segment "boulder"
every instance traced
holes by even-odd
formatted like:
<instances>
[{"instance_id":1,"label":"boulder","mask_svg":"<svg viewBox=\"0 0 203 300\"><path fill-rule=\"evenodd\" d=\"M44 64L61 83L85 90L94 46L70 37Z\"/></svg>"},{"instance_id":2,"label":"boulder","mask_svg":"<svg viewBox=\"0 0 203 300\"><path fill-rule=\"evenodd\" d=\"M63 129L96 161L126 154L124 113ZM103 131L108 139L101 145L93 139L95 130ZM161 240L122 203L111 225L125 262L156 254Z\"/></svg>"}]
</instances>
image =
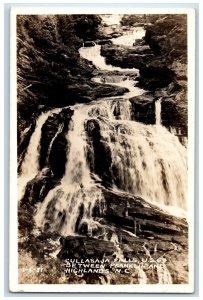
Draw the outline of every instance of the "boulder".
<instances>
[{"instance_id":1,"label":"boulder","mask_svg":"<svg viewBox=\"0 0 203 300\"><path fill-rule=\"evenodd\" d=\"M140 44L131 47L127 47L119 45L108 45L102 46L101 51L101 55L105 57L107 63L112 65L121 67L122 68L139 68L146 65L146 63L152 59L153 58L153 54L149 47L149 46Z\"/></svg>"},{"instance_id":2,"label":"boulder","mask_svg":"<svg viewBox=\"0 0 203 300\"><path fill-rule=\"evenodd\" d=\"M83 46L84 47L93 47L97 44L93 41L84 41Z\"/></svg>"},{"instance_id":3,"label":"boulder","mask_svg":"<svg viewBox=\"0 0 203 300\"><path fill-rule=\"evenodd\" d=\"M97 45L104 45L109 44L107 45L112 45L112 41L108 39L105 39L101 40L97 40L95 41Z\"/></svg>"},{"instance_id":4,"label":"boulder","mask_svg":"<svg viewBox=\"0 0 203 300\"><path fill-rule=\"evenodd\" d=\"M20 203L27 206L29 205L34 206L36 203L41 202L44 200L49 191L53 188L58 184L58 180L54 179L53 174L51 170L47 168L46 168L39 172L36 176L36 177L29 181L26 186L24 195L23 196Z\"/></svg>"},{"instance_id":5,"label":"boulder","mask_svg":"<svg viewBox=\"0 0 203 300\"><path fill-rule=\"evenodd\" d=\"M135 121L141 122L147 124L154 124L156 123L155 108L155 100L156 98L148 93L149 94L145 93L145 94L138 96L133 97L129 99L132 105L132 116Z\"/></svg>"}]
</instances>

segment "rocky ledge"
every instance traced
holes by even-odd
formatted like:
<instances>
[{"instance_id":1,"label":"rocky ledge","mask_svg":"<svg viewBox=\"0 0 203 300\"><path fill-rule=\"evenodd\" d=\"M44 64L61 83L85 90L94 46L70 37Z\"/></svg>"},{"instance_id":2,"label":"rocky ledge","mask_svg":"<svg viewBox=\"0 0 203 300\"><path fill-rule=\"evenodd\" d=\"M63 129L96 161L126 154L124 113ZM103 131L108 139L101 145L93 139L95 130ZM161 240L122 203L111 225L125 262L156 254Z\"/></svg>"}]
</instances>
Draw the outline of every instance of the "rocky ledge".
<instances>
[{"instance_id":1,"label":"rocky ledge","mask_svg":"<svg viewBox=\"0 0 203 300\"><path fill-rule=\"evenodd\" d=\"M188 279L188 227L186 219L177 217L170 215L154 205L147 202L142 198L133 196L126 193L103 188L102 190L105 203L105 208L102 218L98 215L96 206L94 217L95 225L91 237L89 234L88 225L81 235L63 237L58 232L44 232L40 229L36 229L33 221L31 226L29 211L32 206L27 206L27 212L23 207L23 214L20 215L20 228L25 229L25 224L31 229L25 234L23 242L18 245L21 251L28 250L31 254L33 260L37 260L47 271L47 277L49 277L48 264L57 267L58 279L54 278L54 283L63 277L63 283L71 282L76 284L79 280L83 279L85 283L101 283L102 278L105 283L119 284L118 283L140 283L141 272L147 283L167 283L160 280L164 276L170 276L171 283L187 283ZM88 271L79 276L72 271L66 272L65 263L68 260L76 260L77 258L80 262L86 260L105 260L105 266L103 270L95 274L89 273ZM119 273L114 269L121 268ZM136 265L132 266L133 260Z\"/></svg>"},{"instance_id":2,"label":"rocky ledge","mask_svg":"<svg viewBox=\"0 0 203 300\"><path fill-rule=\"evenodd\" d=\"M114 45L106 45L102 46L101 54L106 57L107 63L117 66L132 68L138 68L140 72L140 76L136 80L138 86L150 92L154 100L162 98L162 115L163 125L167 127L171 127L175 128L175 132L179 132L180 139L187 137L188 126L187 105L187 24L186 15L125 15L121 23L126 26L136 26L141 22L146 31L143 39L134 41L134 46L130 47Z\"/></svg>"}]
</instances>

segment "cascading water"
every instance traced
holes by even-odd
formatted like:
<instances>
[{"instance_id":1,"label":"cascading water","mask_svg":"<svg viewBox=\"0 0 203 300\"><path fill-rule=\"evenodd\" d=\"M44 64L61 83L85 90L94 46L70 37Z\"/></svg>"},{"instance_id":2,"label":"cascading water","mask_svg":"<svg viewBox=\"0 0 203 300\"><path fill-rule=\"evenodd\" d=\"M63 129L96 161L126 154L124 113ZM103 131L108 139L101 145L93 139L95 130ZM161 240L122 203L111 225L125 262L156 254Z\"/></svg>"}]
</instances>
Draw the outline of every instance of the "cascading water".
<instances>
[{"instance_id":1,"label":"cascading water","mask_svg":"<svg viewBox=\"0 0 203 300\"><path fill-rule=\"evenodd\" d=\"M59 134L62 132L64 125L65 124L61 124L60 126L59 124L59 127L50 144L47 152L46 164L48 164L51 150L54 142Z\"/></svg>"},{"instance_id":2,"label":"cascading water","mask_svg":"<svg viewBox=\"0 0 203 300\"><path fill-rule=\"evenodd\" d=\"M86 137L84 126L85 118L86 115L82 113L83 111L83 106L79 106L79 108L75 107L74 114L72 121L72 127L69 131L67 138L70 143L70 149L69 151L65 174L61 181L61 185L50 191L43 203L39 205L37 211L35 219L37 226L44 227L48 219L51 223L48 230L55 230L59 231L64 235L70 235L75 233L77 220L81 217L80 224L87 222L88 228L90 235L92 226L94 227L95 223L92 218L92 212L95 204L102 201L101 190L96 186L91 178L86 157L86 150L87 146Z\"/></svg>"},{"instance_id":3,"label":"cascading water","mask_svg":"<svg viewBox=\"0 0 203 300\"><path fill-rule=\"evenodd\" d=\"M133 121L131 115L132 113L131 104L125 97L119 98L113 97L107 100L101 100L88 105L78 105L74 107L74 115L72 118L72 127L67 135L70 146L65 174L61 181L61 184L49 192L45 200L38 207L35 219L38 226L45 226L48 218L52 230L57 230L64 235L72 234L80 229L77 229L78 224L86 223L89 232L96 223L92 218L94 206L99 203L103 202L101 190L92 178L88 163L87 148L91 153L91 157L94 157L94 149L88 139L85 127L87 121L96 119L99 125L101 137L110 150L112 161L109 167L112 179L112 187L116 190L122 190L142 197L150 202L162 207L167 207L173 214L173 207L182 209L186 209L186 192L187 156L186 149L179 142L177 138L161 126L161 98L156 103L156 125L146 125ZM100 46L97 45L93 47L80 49L80 55L84 58L90 60L100 69L115 71L116 68L106 64L104 59L100 54ZM115 84L120 85L126 81L123 76L121 82L115 82ZM126 69L119 68L119 70L126 71ZM133 87L130 92L135 92Z\"/></svg>"},{"instance_id":4,"label":"cascading water","mask_svg":"<svg viewBox=\"0 0 203 300\"><path fill-rule=\"evenodd\" d=\"M159 99L155 102L155 109L156 121L156 125L161 125L161 98Z\"/></svg>"},{"instance_id":5,"label":"cascading water","mask_svg":"<svg viewBox=\"0 0 203 300\"><path fill-rule=\"evenodd\" d=\"M157 129L155 126L144 125L136 122L128 122L114 121L110 128L109 124L100 122L104 139L111 149L112 159L111 169L113 181L116 187L142 197L158 205L164 205L173 206L186 209L186 177L187 169L186 150L179 142L177 138L172 135L164 128ZM109 136L109 140L105 140L106 132L110 132Z\"/></svg>"},{"instance_id":6,"label":"cascading water","mask_svg":"<svg viewBox=\"0 0 203 300\"><path fill-rule=\"evenodd\" d=\"M54 113L59 113L60 109L54 109L54 110L46 112L47 113L42 113L37 120L35 130L31 137L28 148L23 161L21 169L21 173L18 179L18 199L20 200L22 197L25 190L26 184L38 174L39 168L39 151L41 134L41 130L43 125L48 118L50 116Z\"/></svg>"},{"instance_id":7,"label":"cascading water","mask_svg":"<svg viewBox=\"0 0 203 300\"><path fill-rule=\"evenodd\" d=\"M135 81L131 79L128 75L138 76L139 74L139 70L134 68L122 68L113 66L109 64L106 64L105 58L101 55L101 47L100 45L96 45L93 47L83 47L79 49L79 54L80 52L81 57L90 61L100 70L114 72L119 72L121 73L120 77L119 75L113 75L115 74L107 75L109 74L100 77L96 77L92 80L96 82L108 83L112 85L115 85L127 88L129 91L129 93L126 93L123 97L128 99L131 97L143 94L144 90L141 89L135 86ZM132 42L133 36L135 41L136 37L137 36L132 35L132 37L130 37L131 42ZM122 44L125 41L119 40L118 43ZM125 77L122 75L126 73ZM129 37L126 38L129 39Z\"/></svg>"},{"instance_id":8,"label":"cascading water","mask_svg":"<svg viewBox=\"0 0 203 300\"><path fill-rule=\"evenodd\" d=\"M118 26L119 25L121 20L123 16L122 14L114 14L116 15L108 14L110 15L106 14L101 14L100 16L105 24L109 26L116 25Z\"/></svg>"},{"instance_id":9,"label":"cascading water","mask_svg":"<svg viewBox=\"0 0 203 300\"><path fill-rule=\"evenodd\" d=\"M127 88L129 91L122 96L122 98L128 99L135 96L142 95L144 92L144 90L140 88L135 86L135 82L127 76L120 76L116 75L108 76L109 75L105 76L97 77L93 78L93 81L101 83L104 83L118 86ZM116 96L118 97L114 97L114 99L116 98L120 98L120 96Z\"/></svg>"},{"instance_id":10,"label":"cascading water","mask_svg":"<svg viewBox=\"0 0 203 300\"><path fill-rule=\"evenodd\" d=\"M103 202L101 191L92 178L88 167L87 150L89 143L85 130L85 125L88 120L97 119L100 127L101 137L109 147L111 152L112 162L110 168L114 189L123 190L132 194L138 195L151 202L159 206L169 208L174 207L177 212L177 208L186 209L186 175L187 171L186 156L186 149L180 143L177 138L164 128L151 125L146 125L132 121L131 120L129 103L120 101L125 105L120 110L120 115L114 115L115 111L115 104L118 108L119 101L102 101L89 105L81 105L75 106L74 113L72 120L72 127L69 131L67 138L71 144L68 156L65 174L61 181L61 185L50 191L43 203L38 206L37 212L35 220L37 225L42 227L46 224L48 218L52 230L58 230L62 235L74 234L76 227L78 218L81 218L80 223L85 222L89 231L95 225L92 216L93 209L95 205ZM94 157L94 149L89 147L92 157Z\"/></svg>"},{"instance_id":11,"label":"cascading water","mask_svg":"<svg viewBox=\"0 0 203 300\"><path fill-rule=\"evenodd\" d=\"M138 70L136 69L130 68L132 69L128 68L123 69L119 67L115 67L111 65L106 64L105 58L100 54L101 50L101 46L100 45L96 45L92 47L83 47L79 49L79 52L82 57L88 60L92 61L93 64L99 69L110 71L114 71L125 72L123 71L130 72L137 72L138 74Z\"/></svg>"},{"instance_id":12,"label":"cascading water","mask_svg":"<svg viewBox=\"0 0 203 300\"><path fill-rule=\"evenodd\" d=\"M135 196L139 196L172 214L182 215L187 209L187 150L179 141L177 137L161 125L161 98L155 102L155 109L156 125L146 125L134 121L132 105L128 98L144 93L144 91L135 87L134 82L126 73L131 72L135 78L139 71L135 69L124 69L107 65L104 58L100 54L100 46L96 45L92 47L80 48L79 52L82 57L91 61L99 70L110 71L119 71L119 74L112 76L104 72L104 76L94 78L93 81L118 85L128 88L130 92L121 97L111 97L86 104L79 104L71 107L74 111L66 138L69 146L65 170L65 174L54 188L50 190L42 202L36 205L35 224L46 231L57 232L63 236L79 234L94 237L98 227L104 231L103 240L111 241L114 245L117 252L116 257L121 260L125 258L120 246L116 232L109 239L104 225L100 220L104 213L105 207L101 174L97 174L95 167L95 146L93 142L93 137L89 135L87 127L88 121L91 128L96 123L98 127L100 140L111 159L108 163L108 168L110 179L110 188L116 192L125 192ZM36 123L36 128L31 138L22 167L22 171L19 180L19 198L22 198L27 182L34 178L39 172L39 154L41 131L43 125L47 119L53 112L58 113L59 109L40 115ZM157 268L158 280L160 284L172 284L171 276L165 264ZM148 279L143 269L139 267L135 270L134 279L141 284L148 284ZM55 139L63 129L63 124L58 129L49 145L47 156L47 162ZM126 44L127 38L132 44L132 35L127 35L122 38L114 39L114 43ZM133 238L140 238L135 233ZM92 161L92 166L90 167L90 156ZM146 251L146 255L150 256L150 253Z\"/></svg>"},{"instance_id":13,"label":"cascading water","mask_svg":"<svg viewBox=\"0 0 203 300\"><path fill-rule=\"evenodd\" d=\"M185 216L184 210L187 209L187 153L186 148L182 146L177 138L161 126L161 98L155 102L155 108L156 126L143 124L131 121L131 105L127 97L141 94L145 91L137 89L133 85L133 80L126 81L126 76L122 77L121 82L114 80L113 84L128 87L130 92L125 95L121 101L118 97L113 97L113 99L99 102L95 105L97 108L95 117L100 116L99 122L102 136L105 141L111 150L112 161L111 168L111 174L113 179L114 187L142 197L147 200L160 206L171 213ZM106 64L103 58L100 64L101 54L97 51L93 54L81 51L81 56L93 62L100 69L107 69ZM105 116L110 122L106 119L102 122L101 117ZM123 117L122 111L128 112ZM99 77L94 81L102 81ZM125 120L121 122L116 119ZM114 110L114 115L111 114Z\"/></svg>"},{"instance_id":14,"label":"cascading water","mask_svg":"<svg viewBox=\"0 0 203 300\"><path fill-rule=\"evenodd\" d=\"M132 29L127 31L122 35L120 37L114 38L112 40L113 44L120 45L129 46L127 47L133 46L133 45L137 39L141 39L143 38L145 34L145 30L141 27L136 27Z\"/></svg>"}]
</instances>

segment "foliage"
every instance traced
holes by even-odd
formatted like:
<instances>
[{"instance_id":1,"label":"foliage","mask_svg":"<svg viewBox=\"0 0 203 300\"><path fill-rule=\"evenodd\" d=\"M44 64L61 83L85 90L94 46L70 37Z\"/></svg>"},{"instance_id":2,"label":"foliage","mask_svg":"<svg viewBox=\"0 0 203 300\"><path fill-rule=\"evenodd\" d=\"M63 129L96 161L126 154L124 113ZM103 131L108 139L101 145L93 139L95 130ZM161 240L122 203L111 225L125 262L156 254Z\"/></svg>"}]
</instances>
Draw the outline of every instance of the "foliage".
<instances>
[{"instance_id":1,"label":"foliage","mask_svg":"<svg viewBox=\"0 0 203 300\"><path fill-rule=\"evenodd\" d=\"M99 17L88 15L19 15L17 18L17 72L18 94L18 135L20 136L22 130L29 125L32 120L34 120L41 109L46 109L52 106L61 106L60 99L64 99L66 105L73 104L69 96L69 84L81 81L80 76L90 78L93 69L86 60L81 59L78 52L78 48L82 46L83 40L87 35L92 38L96 35L100 21Z\"/></svg>"}]
</instances>

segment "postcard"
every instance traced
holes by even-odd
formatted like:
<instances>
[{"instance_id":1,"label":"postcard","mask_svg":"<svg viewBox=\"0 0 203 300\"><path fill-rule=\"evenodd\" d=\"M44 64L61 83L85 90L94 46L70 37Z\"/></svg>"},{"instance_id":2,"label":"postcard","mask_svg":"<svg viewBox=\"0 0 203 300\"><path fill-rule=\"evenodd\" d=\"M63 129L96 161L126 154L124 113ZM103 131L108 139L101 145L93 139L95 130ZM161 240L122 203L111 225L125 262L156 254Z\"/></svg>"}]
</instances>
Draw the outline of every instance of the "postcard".
<instances>
[{"instance_id":1,"label":"postcard","mask_svg":"<svg viewBox=\"0 0 203 300\"><path fill-rule=\"evenodd\" d=\"M17 292L90 292L192 293L194 288L194 153L195 61L195 11L191 9L176 9L85 7L43 8L19 7L11 9L11 88L10 219L10 291Z\"/></svg>"}]
</instances>

